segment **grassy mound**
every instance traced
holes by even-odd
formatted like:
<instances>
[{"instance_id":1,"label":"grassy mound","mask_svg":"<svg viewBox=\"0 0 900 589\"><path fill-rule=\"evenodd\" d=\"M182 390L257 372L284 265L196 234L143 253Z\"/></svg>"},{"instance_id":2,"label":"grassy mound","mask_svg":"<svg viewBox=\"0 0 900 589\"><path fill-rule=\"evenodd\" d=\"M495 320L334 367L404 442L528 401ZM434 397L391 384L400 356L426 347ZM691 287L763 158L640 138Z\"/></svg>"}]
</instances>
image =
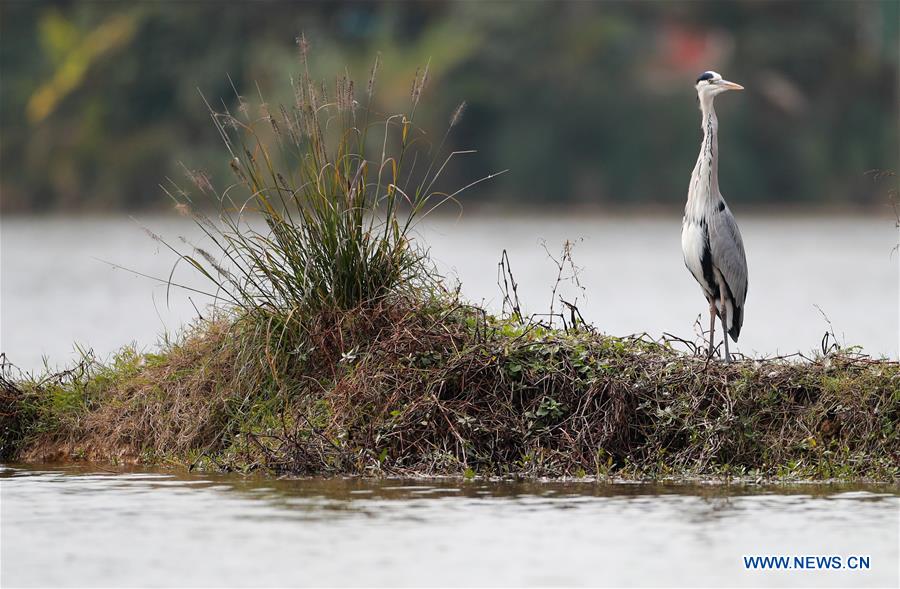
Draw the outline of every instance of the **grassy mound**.
<instances>
[{"instance_id":1,"label":"grassy mound","mask_svg":"<svg viewBox=\"0 0 900 589\"><path fill-rule=\"evenodd\" d=\"M900 474L900 365L836 351L809 361L745 360L728 365L672 349L672 345L633 338L616 338L585 329L555 330L491 316L448 298L424 303L400 299L310 318L305 331L276 351L270 334L256 332L254 320L204 322L159 354L122 353L108 366L90 362L47 381L4 381L2 443L6 460L78 459L158 463L243 471L262 469L275 473L322 474L593 476L653 477L718 476L895 480ZM253 359L245 355L250 342L259 337Z\"/></svg>"}]
</instances>

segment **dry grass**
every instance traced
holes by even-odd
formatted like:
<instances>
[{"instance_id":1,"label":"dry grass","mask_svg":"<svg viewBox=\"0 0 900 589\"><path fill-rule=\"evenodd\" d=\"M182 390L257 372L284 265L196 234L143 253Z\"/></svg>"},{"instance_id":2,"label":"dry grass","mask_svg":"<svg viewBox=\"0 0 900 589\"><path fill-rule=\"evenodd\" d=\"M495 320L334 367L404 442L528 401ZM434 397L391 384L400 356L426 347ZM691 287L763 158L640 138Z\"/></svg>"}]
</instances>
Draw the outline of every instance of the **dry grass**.
<instances>
[{"instance_id":1,"label":"dry grass","mask_svg":"<svg viewBox=\"0 0 900 589\"><path fill-rule=\"evenodd\" d=\"M35 430L32 440L20 454L20 459L28 461L75 457L94 460L135 462L148 455L175 454L214 447L226 432L221 428L229 406L239 402L240 387L233 377L234 349L226 345L230 325L214 320L186 334L181 342L170 347L161 355L151 354L141 355L128 348L120 352L109 367L85 358L76 370L19 386L22 398L29 400L30 409L44 424ZM74 404L61 403L62 398L81 396L81 401Z\"/></svg>"}]
</instances>

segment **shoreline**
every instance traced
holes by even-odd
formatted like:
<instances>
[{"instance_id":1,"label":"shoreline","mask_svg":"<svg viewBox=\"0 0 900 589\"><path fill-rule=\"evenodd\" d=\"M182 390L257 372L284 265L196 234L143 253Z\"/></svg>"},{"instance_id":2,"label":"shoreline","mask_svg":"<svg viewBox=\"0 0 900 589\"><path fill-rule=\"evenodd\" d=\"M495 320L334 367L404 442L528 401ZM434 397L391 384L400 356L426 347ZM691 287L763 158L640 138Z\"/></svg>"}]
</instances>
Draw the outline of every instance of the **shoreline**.
<instances>
[{"instance_id":1,"label":"shoreline","mask_svg":"<svg viewBox=\"0 0 900 589\"><path fill-rule=\"evenodd\" d=\"M290 347L304 350L299 357L252 346L240 316L196 323L181 339L149 354L124 348L108 365L89 359L63 373L16 380L6 373L0 387L0 453L5 461L165 465L212 471L297 476L408 476L493 477L533 480L647 480L895 482L900 471L900 362L871 359L857 352L836 350L807 360L743 359L729 365L680 348L678 342L608 336L574 320L562 329L493 316L459 300L421 302L393 301L351 311L322 313L303 320L308 329Z\"/></svg>"}]
</instances>

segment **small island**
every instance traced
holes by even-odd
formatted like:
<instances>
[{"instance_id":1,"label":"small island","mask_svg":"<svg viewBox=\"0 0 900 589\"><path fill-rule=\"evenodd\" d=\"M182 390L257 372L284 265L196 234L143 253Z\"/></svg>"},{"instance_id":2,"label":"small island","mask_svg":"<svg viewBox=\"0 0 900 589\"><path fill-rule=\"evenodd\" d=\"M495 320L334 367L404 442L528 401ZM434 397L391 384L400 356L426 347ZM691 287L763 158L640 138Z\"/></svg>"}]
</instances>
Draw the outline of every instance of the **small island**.
<instances>
[{"instance_id":1,"label":"small island","mask_svg":"<svg viewBox=\"0 0 900 589\"><path fill-rule=\"evenodd\" d=\"M211 315L186 328L180 337L150 354L126 347L107 363L88 357L68 370L40 375L17 374L7 366L0 382L0 458L12 462L82 461L168 465L197 469L298 475L673 478L896 481L900 474L900 363L824 344L816 357L745 358L726 364L701 347L677 338L614 337L583 321L575 305L563 301L556 317L539 320L521 313L509 264L502 265L507 304L503 314L491 314L447 287L412 234L417 221L494 173L455 190L442 186L441 171L455 156L414 124L428 70L416 74L407 111L383 117L360 105L359 89L371 100L378 61L366 86L340 75L329 92L307 73L292 83L295 103L278 109L241 103L241 113L209 111L225 145L236 184L221 191L203 171L186 169L192 188L170 187L178 212L193 218L217 249L178 248L147 232L206 278L218 303ZM448 134L464 114L464 102L449 116ZM308 46L299 39L304 63Z\"/></svg>"}]
</instances>

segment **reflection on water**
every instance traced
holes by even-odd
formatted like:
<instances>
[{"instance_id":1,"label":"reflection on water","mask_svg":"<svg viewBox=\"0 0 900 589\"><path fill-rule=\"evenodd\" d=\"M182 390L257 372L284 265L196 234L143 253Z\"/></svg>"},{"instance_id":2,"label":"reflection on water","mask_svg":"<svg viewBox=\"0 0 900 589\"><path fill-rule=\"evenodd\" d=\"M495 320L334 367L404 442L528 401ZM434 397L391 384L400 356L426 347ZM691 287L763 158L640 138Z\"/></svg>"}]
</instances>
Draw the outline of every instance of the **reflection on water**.
<instances>
[{"instance_id":1,"label":"reflection on water","mask_svg":"<svg viewBox=\"0 0 900 589\"><path fill-rule=\"evenodd\" d=\"M420 480L286 479L139 471L115 473L89 468L4 468L0 473L2 508L2 585L217 585L238 586L359 585L663 585L742 586L897 585L900 490L896 486L856 485L744 486L562 482L546 483ZM872 566L868 571L744 571L742 555L870 555Z\"/></svg>"}]
</instances>

